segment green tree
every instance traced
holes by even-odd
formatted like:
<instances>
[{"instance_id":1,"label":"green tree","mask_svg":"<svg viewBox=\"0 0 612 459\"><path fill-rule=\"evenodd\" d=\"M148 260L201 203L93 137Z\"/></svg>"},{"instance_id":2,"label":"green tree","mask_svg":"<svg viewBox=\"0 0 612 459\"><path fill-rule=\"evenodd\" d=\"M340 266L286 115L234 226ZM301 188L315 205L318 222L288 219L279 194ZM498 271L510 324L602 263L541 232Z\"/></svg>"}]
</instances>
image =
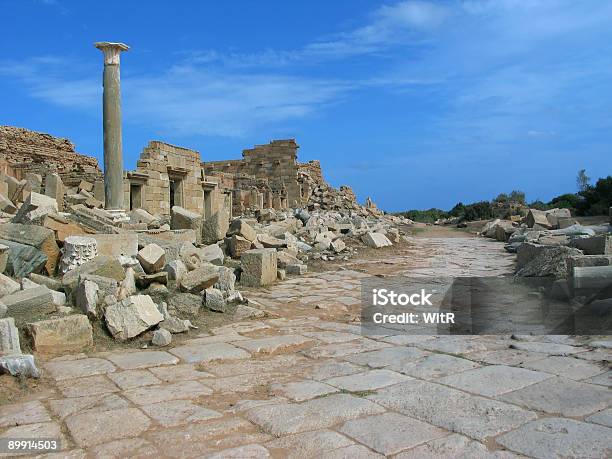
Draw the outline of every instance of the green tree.
<instances>
[{"instance_id":1,"label":"green tree","mask_svg":"<svg viewBox=\"0 0 612 459\"><path fill-rule=\"evenodd\" d=\"M586 170L584 169L580 169L577 175L576 181L579 193L580 192L585 192L590 186L590 182L591 178L586 175Z\"/></svg>"}]
</instances>

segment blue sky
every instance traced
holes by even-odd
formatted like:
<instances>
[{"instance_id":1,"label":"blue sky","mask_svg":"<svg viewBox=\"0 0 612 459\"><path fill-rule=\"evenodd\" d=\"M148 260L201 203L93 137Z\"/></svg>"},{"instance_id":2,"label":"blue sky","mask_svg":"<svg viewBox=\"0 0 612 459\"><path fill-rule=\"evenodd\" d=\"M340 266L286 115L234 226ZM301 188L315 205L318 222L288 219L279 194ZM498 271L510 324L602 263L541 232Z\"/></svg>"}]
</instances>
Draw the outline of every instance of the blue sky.
<instances>
[{"instance_id":1,"label":"blue sky","mask_svg":"<svg viewBox=\"0 0 612 459\"><path fill-rule=\"evenodd\" d=\"M334 185L351 184L362 202L368 195L388 211L431 207L450 208L456 203L492 198L516 188L525 191L529 200L549 198L575 189L575 175L583 167L592 178L612 174L612 2L601 0L563 0L367 1L363 0L307 1L134 1L0 0L3 22L0 32L0 124L16 125L72 139L80 152L102 158L101 104L102 54L92 46L95 41L125 41L132 49L122 55L122 76L125 168L132 169L143 147L153 138L199 150L204 160L240 158L242 149L277 138L295 137L300 145L299 160L321 159L327 180Z\"/></svg>"}]
</instances>

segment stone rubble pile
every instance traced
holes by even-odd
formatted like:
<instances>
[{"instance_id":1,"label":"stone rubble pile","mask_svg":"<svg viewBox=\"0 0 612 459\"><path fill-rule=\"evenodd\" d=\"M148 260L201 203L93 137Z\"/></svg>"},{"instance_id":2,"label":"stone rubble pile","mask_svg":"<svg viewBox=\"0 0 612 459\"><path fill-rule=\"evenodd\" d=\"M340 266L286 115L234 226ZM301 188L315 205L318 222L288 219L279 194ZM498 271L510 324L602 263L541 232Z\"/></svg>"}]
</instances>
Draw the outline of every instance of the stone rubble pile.
<instances>
[{"instance_id":1,"label":"stone rubble pile","mask_svg":"<svg viewBox=\"0 0 612 459\"><path fill-rule=\"evenodd\" d=\"M496 219L487 223L480 232L482 236L492 238L505 243L506 251L517 254L516 273L517 278L532 278L547 279L551 281L543 293L547 296L561 300L575 301L581 304L594 304L608 311L612 309L612 210L610 207L610 218L607 224L583 226L574 219L568 209L553 209L545 211L530 209L525 217L520 221L513 221Z\"/></svg>"},{"instance_id":2,"label":"stone rubble pile","mask_svg":"<svg viewBox=\"0 0 612 459\"><path fill-rule=\"evenodd\" d=\"M307 274L310 261L348 260L360 247L381 248L399 243L403 236L397 225L411 222L405 218L383 215L369 199L365 207L357 204L353 193L347 186L337 190L325 185L315 186L307 207L283 210L265 209L232 220L224 208L207 218L178 206L173 206L169 218L154 216L142 209L135 209L122 216L106 211L96 194L97 186L84 180L75 188L64 188L57 173L43 178L29 173L26 179L18 181L6 175L0 178L0 372L38 377L33 354L23 354L18 330L27 340L27 349L46 355L86 351L94 346L94 330L99 327L119 342L140 338L155 346L166 346L172 343L172 335L192 330L204 311L233 314L240 318L261 317L265 312L254 308L239 289L262 288L287 277Z\"/></svg>"}]
</instances>

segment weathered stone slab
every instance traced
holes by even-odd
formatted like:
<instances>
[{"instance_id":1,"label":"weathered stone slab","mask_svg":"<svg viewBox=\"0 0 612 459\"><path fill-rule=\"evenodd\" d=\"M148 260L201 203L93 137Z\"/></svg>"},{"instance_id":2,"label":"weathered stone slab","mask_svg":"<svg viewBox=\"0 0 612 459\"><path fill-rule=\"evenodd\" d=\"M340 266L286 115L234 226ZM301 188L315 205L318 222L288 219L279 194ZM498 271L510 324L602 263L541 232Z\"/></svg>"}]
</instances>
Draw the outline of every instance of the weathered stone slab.
<instances>
[{"instance_id":1,"label":"weathered stone slab","mask_svg":"<svg viewBox=\"0 0 612 459\"><path fill-rule=\"evenodd\" d=\"M20 342L18 329L16 328L14 320L11 316L0 320L0 355L21 354Z\"/></svg>"},{"instance_id":2,"label":"weathered stone slab","mask_svg":"<svg viewBox=\"0 0 612 459\"><path fill-rule=\"evenodd\" d=\"M525 368L548 373L574 380L582 380L600 374L604 372L604 368L594 363L571 357L553 356L543 359L523 363L521 366Z\"/></svg>"},{"instance_id":3,"label":"weathered stone slab","mask_svg":"<svg viewBox=\"0 0 612 459\"><path fill-rule=\"evenodd\" d=\"M52 197L43 195L39 193L32 191L26 199L18 211L13 220L16 223L41 222L44 217L45 216L50 213L58 213L58 208L57 201Z\"/></svg>"},{"instance_id":4,"label":"weathered stone slab","mask_svg":"<svg viewBox=\"0 0 612 459\"><path fill-rule=\"evenodd\" d=\"M138 252L137 258L146 273L151 274L159 272L165 266L165 251L161 247L156 244L149 244Z\"/></svg>"},{"instance_id":5,"label":"weathered stone slab","mask_svg":"<svg viewBox=\"0 0 612 459\"><path fill-rule=\"evenodd\" d=\"M232 258L240 258L244 252L250 250L252 246L252 242L238 235L233 235L225 239L226 246L229 253Z\"/></svg>"},{"instance_id":6,"label":"weathered stone slab","mask_svg":"<svg viewBox=\"0 0 612 459\"><path fill-rule=\"evenodd\" d=\"M580 422L572 419L550 418L545 418L528 423L516 430L498 437L496 441L507 448L530 457L541 458L579 457L584 458L597 458L608 457L612 447L612 429L602 426Z\"/></svg>"},{"instance_id":7,"label":"weathered stone slab","mask_svg":"<svg viewBox=\"0 0 612 459\"><path fill-rule=\"evenodd\" d=\"M448 458L491 459L517 459L522 456L516 455L507 451L491 451L482 443L478 442L459 434L452 434L452 435L430 441L422 445L399 454L394 458L399 459L435 459Z\"/></svg>"},{"instance_id":8,"label":"weathered stone slab","mask_svg":"<svg viewBox=\"0 0 612 459\"><path fill-rule=\"evenodd\" d=\"M380 248L388 246L392 246L392 244L389 240L384 234L380 233L375 233L369 232L362 236L362 240L368 247L375 248Z\"/></svg>"},{"instance_id":9,"label":"weathered stone slab","mask_svg":"<svg viewBox=\"0 0 612 459\"><path fill-rule=\"evenodd\" d=\"M349 356L344 359L359 365L366 365L371 368L383 368L392 365L401 365L405 362L412 363L429 355L430 353L414 347L409 347L400 346L396 347L385 348L377 351L367 352ZM307 336L311 336L307 333L303 333ZM356 337L356 335L351 336Z\"/></svg>"},{"instance_id":10,"label":"weathered stone slab","mask_svg":"<svg viewBox=\"0 0 612 459\"><path fill-rule=\"evenodd\" d=\"M214 361L243 359L251 357L249 353L230 344L226 343L214 343L202 345L189 345L181 346L171 349L169 352L185 361L187 363L210 362Z\"/></svg>"},{"instance_id":11,"label":"weathered stone slab","mask_svg":"<svg viewBox=\"0 0 612 459\"><path fill-rule=\"evenodd\" d=\"M151 344L155 346L162 347L170 345L172 341L172 335L168 330L164 329L155 330L151 341Z\"/></svg>"},{"instance_id":12,"label":"weathered stone slab","mask_svg":"<svg viewBox=\"0 0 612 459\"><path fill-rule=\"evenodd\" d=\"M47 256L41 251L34 247L3 239L0 239L1 244L9 247L7 263L5 272L16 277L25 277L34 272L41 272L44 270L48 260Z\"/></svg>"},{"instance_id":13,"label":"weathered stone slab","mask_svg":"<svg viewBox=\"0 0 612 459\"><path fill-rule=\"evenodd\" d=\"M79 446L88 447L106 442L123 438L136 437L148 429L151 422L141 411L135 408L127 408L125 409L113 410L105 412L102 416L96 412L92 412L71 416L66 419L66 425L72 437Z\"/></svg>"},{"instance_id":14,"label":"weathered stone slab","mask_svg":"<svg viewBox=\"0 0 612 459\"><path fill-rule=\"evenodd\" d=\"M293 382L285 384L273 384L271 387L271 392L275 395L280 395L294 401L301 402L325 395L338 392L340 390L327 384L311 380L304 380L306 381Z\"/></svg>"},{"instance_id":15,"label":"weathered stone slab","mask_svg":"<svg viewBox=\"0 0 612 459\"><path fill-rule=\"evenodd\" d=\"M203 221L202 230L202 244L213 244L224 239L229 228L229 215L226 209L221 209L208 218Z\"/></svg>"},{"instance_id":16,"label":"weathered stone slab","mask_svg":"<svg viewBox=\"0 0 612 459\"><path fill-rule=\"evenodd\" d=\"M125 370L141 369L169 365L174 365L178 363L178 359L164 351L129 351L122 353L108 355L107 358L118 367Z\"/></svg>"},{"instance_id":17,"label":"weathered stone slab","mask_svg":"<svg viewBox=\"0 0 612 459\"><path fill-rule=\"evenodd\" d=\"M120 282L125 278L125 272L120 262L115 257L102 256L98 256L92 260L87 262L68 272L63 275L62 282L65 288L72 290L76 287L80 276L90 274L113 279Z\"/></svg>"},{"instance_id":18,"label":"weathered stone slab","mask_svg":"<svg viewBox=\"0 0 612 459\"><path fill-rule=\"evenodd\" d=\"M2 274L0 274L0 298L5 296L19 291L21 287L20 288L20 284L9 277Z\"/></svg>"},{"instance_id":19,"label":"weathered stone slab","mask_svg":"<svg viewBox=\"0 0 612 459\"><path fill-rule=\"evenodd\" d=\"M118 386L123 390L128 390L144 386L157 385L162 383L162 381L156 377L150 372L146 370L127 370L108 374L108 377Z\"/></svg>"},{"instance_id":20,"label":"weathered stone slab","mask_svg":"<svg viewBox=\"0 0 612 459\"><path fill-rule=\"evenodd\" d=\"M194 231L196 235L196 243L202 243L202 231L203 219L202 215L196 213L179 206L174 206L171 210L171 220L170 224L172 229L175 230L189 229Z\"/></svg>"},{"instance_id":21,"label":"weathered stone slab","mask_svg":"<svg viewBox=\"0 0 612 459\"><path fill-rule=\"evenodd\" d=\"M106 360L98 358L84 358L84 359L60 361L53 361L46 363L44 367L49 376L57 381L69 379L78 378L111 373L115 371L115 367L111 363Z\"/></svg>"},{"instance_id":22,"label":"weathered stone slab","mask_svg":"<svg viewBox=\"0 0 612 459\"><path fill-rule=\"evenodd\" d=\"M76 314L65 317L41 321L27 324L27 328L32 340L34 349L39 353L48 354L76 353L89 349L93 346L93 330L86 315Z\"/></svg>"},{"instance_id":23,"label":"weathered stone slab","mask_svg":"<svg viewBox=\"0 0 612 459\"><path fill-rule=\"evenodd\" d=\"M207 264L185 274L180 281L180 289L185 292L194 293L198 293L205 289L213 286L219 280L219 274L217 269L213 265Z\"/></svg>"},{"instance_id":24,"label":"weathered stone slab","mask_svg":"<svg viewBox=\"0 0 612 459\"><path fill-rule=\"evenodd\" d=\"M177 426L194 422L199 422L222 417L223 415L216 411L202 407L188 400L172 400L163 402L142 406L143 411L162 426L167 427Z\"/></svg>"},{"instance_id":25,"label":"weathered stone slab","mask_svg":"<svg viewBox=\"0 0 612 459\"><path fill-rule=\"evenodd\" d=\"M242 273L240 281L243 286L259 287L273 284L276 280L277 274L277 258L275 249L255 249L247 251L242 254L241 259Z\"/></svg>"},{"instance_id":26,"label":"weathered stone slab","mask_svg":"<svg viewBox=\"0 0 612 459\"><path fill-rule=\"evenodd\" d=\"M319 457L328 457L340 448L348 447L355 444L345 436L331 430L323 429L310 432L306 432L282 437L271 441L265 444L270 450L282 457L304 458L308 457L312 458ZM347 455L346 458L352 458L357 456Z\"/></svg>"},{"instance_id":27,"label":"weathered stone slab","mask_svg":"<svg viewBox=\"0 0 612 459\"><path fill-rule=\"evenodd\" d=\"M60 254L60 250L56 242L54 232L50 229L35 225L26 225L15 223L6 223L0 225L0 239L17 243L33 247L46 255L45 269L48 275L54 275L59 261ZM17 276L17 270L13 264L13 273ZM12 249L11 244L1 241L2 244L8 245ZM30 271L19 276L24 278ZM11 265L11 257L9 254L9 268Z\"/></svg>"},{"instance_id":28,"label":"weathered stone slab","mask_svg":"<svg viewBox=\"0 0 612 459\"><path fill-rule=\"evenodd\" d=\"M412 378L390 370L382 369L378 369L361 373L333 378L324 381L326 383L344 390L352 392L367 391L377 389L412 379Z\"/></svg>"},{"instance_id":29,"label":"weathered stone slab","mask_svg":"<svg viewBox=\"0 0 612 459\"><path fill-rule=\"evenodd\" d=\"M595 385L582 383L559 377L555 377L504 395L500 398L505 401L552 414L560 414L564 416L583 416L607 408L611 401L609 389Z\"/></svg>"},{"instance_id":30,"label":"weathered stone slab","mask_svg":"<svg viewBox=\"0 0 612 459\"><path fill-rule=\"evenodd\" d=\"M120 302L107 307L105 313L105 321L108 328L114 338L122 341L137 336L165 319L149 295L133 295Z\"/></svg>"},{"instance_id":31,"label":"weathered stone slab","mask_svg":"<svg viewBox=\"0 0 612 459\"><path fill-rule=\"evenodd\" d=\"M0 406L0 428L28 424L47 422L52 421L47 411L40 401L31 401L33 402L20 403Z\"/></svg>"},{"instance_id":32,"label":"weathered stone slab","mask_svg":"<svg viewBox=\"0 0 612 459\"><path fill-rule=\"evenodd\" d=\"M612 408L608 408L608 409L598 412L586 418L585 417L585 421L603 425L608 427L612 427Z\"/></svg>"},{"instance_id":33,"label":"weathered stone slab","mask_svg":"<svg viewBox=\"0 0 612 459\"><path fill-rule=\"evenodd\" d=\"M410 376L422 379L433 379L468 370L479 367L479 365L473 361L444 354L433 354L422 359L413 362L407 361L400 362L396 364L391 364L388 368Z\"/></svg>"},{"instance_id":34,"label":"weathered stone slab","mask_svg":"<svg viewBox=\"0 0 612 459\"><path fill-rule=\"evenodd\" d=\"M245 413L247 419L256 424L263 430L275 436L279 436L293 434L311 430L326 428L343 421L371 414L383 413L384 409L366 399L355 397L345 394L335 394L330 396L312 400L299 404L280 403L275 405L268 405L252 408Z\"/></svg>"},{"instance_id":35,"label":"weathered stone slab","mask_svg":"<svg viewBox=\"0 0 612 459\"><path fill-rule=\"evenodd\" d=\"M447 436L448 432L444 430L414 419L395 413L385 413L359 419L347 421L340 429L341 432L374 450L386 456L399 453L404 450L418 445L427 441Z\"/></svg>"},{"instance_id":36,"label":"weathered stone slab","mask_svg":"<svg viewBox=\"0 0 612 459\"><path fill-rule=\"evenodd\" d=\"M273 337L236 341L235 345L255 354L273 354L298 350L308 346L314 343L312 339L304 337L300 335L282 335Z\"/></svg>"},{"instance_id":37,"label":"weathered stone slab","mask_svg":"<svg viewBox=\"0 0 612 459\"><path fill-rule=\"evenodd\" d=\"M7 314L19 320L24 317L34 314L38 314L42 315L55 312L57 308L53 300L53 296L50 290L45 285L37 287L19 291L3 297L2 301L7 307Z\"/></svg>"},{"instance_id":38,"label":"weathered stone slab","mask_svg":"<svg viewBox=\"0 0 612 459\"><path fill-rule=\"evenodd\" d=\"M98 255L109 256L115 257L120 256L136 257L138 253L138 235L135 233L129 233L114 234L91 234L87 236L96 240L97 244L97 249Z\"/></svg>"},{"instance_id":39,"label":"weathered stone slab","mask_svg":"<svg viewBox=\"0 0 612 459\"><path fill-rule=\"evenodd\" d=\"M239 236L252 243L257 237L255 230L243 219L237 219L232 221L227 232L228 237L234 235Z\"/></svg>"},{"instance_id":40,"label":"weathered stone slab","mask_svg":"<svg viewBox=\"0 0 612 459\"><path fill-rule=\"evenodd\" d=\"M443 428L467 435L473 438L481 440L513 429L528 421L536 418L536 414L513 405L495 401L467 394L461 391L429 382L413 380L378 390L376 394L369 396L368 398L390 409Z\"/></svg>"},{"instance_id":41,"label":"weathered stone slab","mask_svg":"<svg viewBox=\"0 0 612 459\"><path fill-rule=\"evenodd\" d=\"M68 416L88 412L96 412L103 416L103 412L131 407L129 402L114 393L83 397L77 397L53 400L49 400L50 410L57 416L63 419Z\"/></svg>"},{"instance_id":42,"label":"weathered stone slab","mask_svg":"<svg viewBox=\"0 0 612 459\"><path fill-rule=\"evenodd\" d=\"M454 387L469 392L489 397L493 397L526 387L552 377L552 375L544 373L513 367L501 365L492 365L437 379L436 382Z\"/></svg>"},{"instance_id":43,"label":"weathered stone slab","mask_svg":"<svg viewBox=\"0 0 612 459\"><path fill-rule=\"evenodd\" d=\"M210 395L213 391L209 388L196 381L181 381L176 383L163 385L145 386L129 390L124 392L125 397L137 405L147 405L174 400L199 398L204 395Z\"/></svg>"},{"instance_id":44,"label":"weathered stone slab","mask_svg":"<svg viewBox=\"0 0 612 459\"><path fill-rule=\"evenodd\" d=\"M88 397L111 393L119 391L118 387L109 380L105 375L100 374L94 376L79 378L68 380L62 380L57 382L57 387L65 397L71 398L76 397Z\"/></svg>"}]
</instances>

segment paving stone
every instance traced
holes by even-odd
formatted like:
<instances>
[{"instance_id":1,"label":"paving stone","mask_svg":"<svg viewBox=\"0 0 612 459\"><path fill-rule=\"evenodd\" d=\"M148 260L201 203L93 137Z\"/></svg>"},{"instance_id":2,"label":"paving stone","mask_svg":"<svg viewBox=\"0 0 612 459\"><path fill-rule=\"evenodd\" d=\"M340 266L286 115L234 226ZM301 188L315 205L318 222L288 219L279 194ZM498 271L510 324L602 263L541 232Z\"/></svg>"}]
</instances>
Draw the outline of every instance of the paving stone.
<instances>
[{"instance_id":1,"label":"paving stone","mask_svg":"<svg viewBox=\"0 0 612 459\"><path fill-rule=\"evenodd\" d=\"M612 371L608 371L606 372L601 374L588 379L589 380L583 381L588 383L595 384L605 386L612 387Z\"/></svg>"},{"instance_id":2,"label":"paving stone","mask_svg":"<svg viewBox=\"0 0 612 459\"><path fill-rule=\"evenodd\" d=\"M473 352L484 351L488 348L481 342L471 337L461 336L440 336L433 340L426 340L417 344L417 346L423 349L461 356Z\"/></svg>"},{"instance_id":3,"label":"paving stone","mask_svg":"<svg viewBox=\"0 0 612 459\"><path fill-rule=\"evenodd\" d=\"M317 332L303 332L302 335L326 343L338 343L351 341L360 338L360 336L355 334L342 332L328 331L319 331Z\"/></svg>"},{"instance_id":4,"label":"paving stone","mask_svg":"<svg viewBox=\"0 0 612 459\"><path fill-rule=\"evenodd\" d=\"M556 356L552 356L540 360L528 362L521 365L522 367L530 369L544 372L560 376L574 380L581 380L604 373L605 369L601 366L584 360L568 357Z\"/></svg>"},{"instance_id":5,"label":"paving stone","mask_svg":"<svg viewBox=\"0 0 612 459\"><path fill-rule=\"evenodd\" d=\"M431 353L412 347L397 346L399 347L395 347L385 348L377 351L367 352L349 356L345 358L347 361L360 365L366 365L372 368L383 368L392 365L400 365L404 362L412 362L425 357Z\"/></svg>"},{"instance_id":6,"label":"paving stone","mask_svg":"<svg viewBox=\"0 0 612 459\"><path fill-rule=\"evenodd\" d=\"M395 384L404 381L412 379L412 378L390 370L382 369L376 369L352 375L342 376L325 380L326 383L344 390L353 392L373 390Z\"/></svg>"},{"instance_id":7,"label":"paving stone","mask_svg":"<svg viewBox=\"0 0 612 459\"><path fill-rule=\"evenodd\" d=\"M355 443L346 437L336 432L325 429L285 436L271 441L265 444L268 449L278 457L293 458L305 458L326 457L330 452L343 447L354 445Z\"/></svg>"},{"instance_id":8,"label":"paving stone","mask_svg":"<svg viewBox=\"0 0 612 459\"><path fill-rule=\"evenodd\" d=\"M161 425L165 427L182 425L187 423L203 421L212 419L222 417L221 413L200 406L189 400L172 400L163 402L142 406L142 410L150 417L156 421Z\"/></svg>"},{"instance_id":9,"label":"paving stone","mask_svg":"<svg viewBox=\"0 0 612 459\"><path fill-rule=\"evenodd\" d=\"M298 350L315 342L310 338L298 335L282 335L273 337L248 340L236 342L235 345L256 354L273 354Z\"/></svg>"},{"instance_id":10,"label":"paving stone","mask_svg":"<svg viewBox=\"0 0 612 459\"><path fill-rule=\"evenodd\" d=\"M208 459L227 459L262 458L270 458L271 456L266 448L257 444L250 444L247 445L226 449L217 453L205 456Z\"/></svg>"},{"instance_id":11,"label":"paving stone","mask_svg":"<svg viewBox=\"0 0 612 459\"><path fill-rule=\"evenodd\" d=\"M16 426L25 424L40 423L51 421L48 413L44 406L38 401L37 401L0 406L0 427Z\"/></svg>"},{"instance_id":12,"label":"paving stone","mask_svg":"<svg viewBox=\"0 0 612 459\"><path fill-rule=\"evenodd\" d=\"M595 385L577 382L559 377L555 377L513 392L503 395L500 399L512 403L552 414L560 414L564 416L583 416L608 407L612 400L608 389Z\"/></svg>"},{"instance_id":13,"label":"paving stone","mask_svg":"<svg viewBox=\"0 0 612 459\"><path fill-rule=\"evenodd\" d=\"M383 408L365 399L360 398L345 394L337 394L326 397L312 400L298 404L284 404L261 406L248 410L245 414L248 420L260 426L264 431L276 436L286 435L311 430L326 428L343 421L369 414L377 414L383 412Z\"/></svg>"},{"instance_id":14,"label":"paving stone","mask_svg":"<svg viewBox=\"0 0 612 459\"><path fill-rule=\"evenodd\" d=\"M483 396L492 397L520 389L552 377L550 374L501 365L492 365L437 379L436 382L447 385Z\"/></svg>"},{"instance_id":15,"label":"paving stone","mask_svg":"<svg viewBox=\"0 0 612 459\"><path fill-rule=\"evenodd\" d=\"M176 365L179 361L176 357L164 351L129 351L123 353L115 354L111 354L105 357L120 368L125 370L140 369L165 365Z\"/></svg>"},{"instance_id":16,"label":"paving stone","mask_svg":"<svg viewBox=\"0 0 612 459\"><path fill-rule=\"evenodd\" d=\"M584 419L587 421L591 422L609 427L612 427L612 408L608 408L608 409L598 412Z\"/></svg>"},{"instance_id":17,"label":"paving stone","mask_svg":"<svg viewBox=\"0 0 612 459\"><path fill-rule=\"evenodd\" d=\"M151 421L139 410L135 408L127 408L118 410L106 411L103 416L96 412L90 412L71 416L66 419L66 425L72 437L79 446L86 447L124 438L136 437L146 431L150 425Z\"/></svg>"},{"instance_id":18,"label":"paving stone","mask_svg":"<svg viewBox=\"0 0 612 459\"><path fill-rule=\"evenodd\" d=\"M202 380L202 382L215 391L226 394L248 392L252 392L274 383L283 382L291 378L290 376L275 372L264 372L234 376L222 378L214 378Z\"/></svg>"},{"instance_id":19,"label":"paving stone","mask_svg":"<svg viewBox=\"0 0 612 459\"><path fill-rule=\"evenodd\" d=\"M292 382L285 384L273 384L270 391L275 395L281 395L291 400L299 402L325 395L338 392L338 389L330 385L315 381L309 380L297 382Z\"/></svg>"},{"instance_id":20,"label":"paving stone","mask_svg":"<svg viewBox=\"0 0 612 459\"><path fill-rule=\"evenodd\" d=\"M516 430L498 437L497 442L509 449L528 456L542 459L567 457L598 458L608 457L612 448L612 429L602 426L580 422L571 419L553 418L546 418L527 423Z\"/></svg>"},{"instance_id":21,"label":"paving stone","mask_svg":"<svg viewBox=\"0 0 612 459\"><path fill-rule=\"evenodd\" d=\"M391 364L388 368L401 373L417 378L431 380L441 377L480 367L478 364L469 360L444 354L433 354L415 362L405 362L397 364Z\"/></svg>"},{"instance_id":22,"label":"paving stone","mask_svg":"<svg viewBox=\"0 0 612 459\"><path fill-rule=\"evenodd\" d=\"M344 459L348 458L353 459L382 459L385 457L378 454L368 449L364 446L360 445L351 445L331 451L326 454L326 459Z\"/></svg>"},{"instance_id":23,"label":"paving stone","mask_svg":"<svg viewBox=\"0 0 612 459\"><path fill-rule=\"evenodd\" d=\"M149 371L162 381L165 382L175 382L189 380L194 380L212 376L214 376L206 372L198 370L194 364L178 364L180 365L171 366L150 368Z\"/></svg>"},{"instance_id":24,"label":"paving stone","mask_svg":"<svg viewBox=\"0 0 612 459\"><path fill-rule=\"evenodd\" d=\"M160 457L182 458L187 457L201 457L207 454L213 454L220 450L253 443L261 444L270 440L270 436L259 432L255 426L241 418L223 418L199 423L193 423L182 426L155 431L147 434L147 438L159 449Z\"/></svg>"},{"instance_id":25,"label":"paving stone","mask_svg":"<svg viewBox=\"0 0 612 459\"><path fill-rule=\"evenodd\" d=\"M113 382L123 390L133 389L137 387L160 384L163 382L146 370L128 370L107 375Z\"/></svg>"},{"instance_id":26,"label":"paving stone","mask_svg":"<svg viewBox=\"0 0 612 459\"><path fill-rule=\"evenodd\" d=\"M196 398L203 395L210 395L213 391L209 388L196 381L181 381L173 384L150 386L145 386L129 390L124 392L124 396L137 405L146 405L173 400Z\"/></svg>"},{"instance_id":27,"label":"paving stone","mask_svg":"<svg viewBox=\"0 0 612 459\"><path fill-rule=\"evenodd\" d=\"M265 356L258 359L249 359L231 362L215 362L203 364L202 368L218 376L232 376L246 374L255 374L275 371L280 370L284 372L288 372L290 368L300 365L301 372L301 365L306 363L308 360L300 355L292 354L279 354L271 357Z\"/></svg>"},{"instance_id":28,"label":"paving stone","mask_svg":"<svg viewBox=\"0 0 612 459\"><path fill-rule=\"evenodd\" d=\"M49 400L49 405L52 412L57 416L61 418L74 414L92 411L100 412L120 409L129 407L129 403L118 395L114 393L91 396Z\"/></svg>"},{"instance_id":29,"label":"paving stone","mask_svg":"<svg viewBox=\"0 0 612 459\"><path fill-rule=\"evenodd\" d=\"M348 421L338 430L343 433L374 450L386 456L397 453L427 441L449 435L447 431L423 422L395 413L386 413Z\"/></svg>"},{"instance_id":30,"label":"paving stone","mask_svg":"<svg viewBox=\"0 0 612 459\"><path fill-rule=\"evenodd\" d=\"M481 440L515 428L536 417L534 413L512 405L472 395L450 388L433 383L414 380L378 390L376 394L367 397L381 405L409 416L458 433L462 433L476 439Z\"/></svg>"},{"instance_id":31,"label":"paving stone","mask_svg":"<svg viewBox=\"0 0 612 459\"><path fill-rule=\"evenodd\" d=\"M393 459L429 459L452 458L487 459L503 459L520 458L516 454L506 451L489 451L485 445L462 435L456 434L452 435L430 441L422 445L397 455Z\"/></svg>"},{"instance_id":32,"label":"paving stone","mask_svg":"<svg viewBox=\"0 0 612 459\"><path fill-rule=\"evenodd\" d=\"M63 449L67 443L65 438L62 433L60 425L54 422L44 422L42 423L37 423L22 425L11 427L5 430L0 435L0 439L32 439L51 438L60 440L60 445Z\"/></svg>"},{"instance_id":33,"label":"paving stone","mask_svg":"<svg viewBox=\"0 0 612 459\"><path fill-rule=\"evenodd\" d=\"M534 361L541 360L547 357L540 353L536 353L512 349L502 349L500 350L476 352L471 353L466 357L471 360L492 365L504 365L515 366Z\"/></svg>"},{"instance_id":34,"label":"paving stone","mask_svg":"<svg viewBox=\"0 0 612 459\"><path fill-rule=\"evenodd\" d=\"M358 373L363 371L363 367L346 362L329 361L313 365L309 362L309 366L303 370L305 376L307 376L315 380L323 380L335 377L348 375Z\"/></svg>"},{"instance_id":35,"label":"paving stone","mask_svg":"<svg viewBox=\"0 0 612 459\"><path fill-rule=\"evenodd\" d=\"M190 345L180 346L170 350L171 353L177 356L187 363L211 362L215 361L244 359L250 357L249 353L230 344L226 343L214 343L203 345Z\"/></svg>"},{"instance_id":36,"label":"paving stone","mask_svg":"<svg viewBox=\"0 0 612 459\"><path fill-rule=\"evenodd\" d=\"M160 457L158 450L149 442L141 438L129 438L120 440L113 441L93 447L90 450L93 456L97 458L135 458Z\"/></svg>"},{"instance_id":37,"label":"paving stone","mask_svg":"<svg viewBox=\"0 0 612 459\"><path fill-rule=\"evenodd\" d=\"M236 341L244 340L248 340L249 338L241 335L233 331L229 331L229 332L222 334L207 336L186 340L183 343L186 345L198 345L218 343L222 342L225 343L230 343Z\"/></svg>"},{"instance_id":38,"label":"paving stone","mask_svg":"<svg viewBox=\"0 0 612 459\"><path fill-rule=\"evenodd\" d=\"M342 357L347 355L354 354L381 349L392 346L390 344L379 342L365 338L345 343L330 344L312 347L312 348L302 351L302 354L307 357L315 359L322 358Z\"/></svg>"},{"instance_id":39,"label":"paving stone","mask_svg":"<svg viewBox=\"0 0 612 459\"><path fill-rule=\"evenodd\" d=\"M108 361L100 358L86 358L70 361L54 361L46 363L44 367L49 376L58 381L68 379L84 377L111 373L115 371L115 367Z\"/></svg>"},{"instance_id":40,"label":"paving stone","mask_svg":"<svg viewBox=\"0 0 612 459\"><path fill-rule=\"evenodd\" d=\"M68 380L58 381L57 386L65 397L84 397L116 392L119 390L117 386L104 375L98 375L94 376Z\"/></svg>"},{"instance_id":41,"label":"paving stone","mask_svg":"<svg viewBox=\"0 0 612 459\"><path fill-rule=\"evenodd\" d=\"M511 345L513 349L521 350L531 352L536 352L551 355L565 356L575 354L585 350L581 348L562 344L533 342L523 342L517 341Z\"/></svg>"}]
</instances>

